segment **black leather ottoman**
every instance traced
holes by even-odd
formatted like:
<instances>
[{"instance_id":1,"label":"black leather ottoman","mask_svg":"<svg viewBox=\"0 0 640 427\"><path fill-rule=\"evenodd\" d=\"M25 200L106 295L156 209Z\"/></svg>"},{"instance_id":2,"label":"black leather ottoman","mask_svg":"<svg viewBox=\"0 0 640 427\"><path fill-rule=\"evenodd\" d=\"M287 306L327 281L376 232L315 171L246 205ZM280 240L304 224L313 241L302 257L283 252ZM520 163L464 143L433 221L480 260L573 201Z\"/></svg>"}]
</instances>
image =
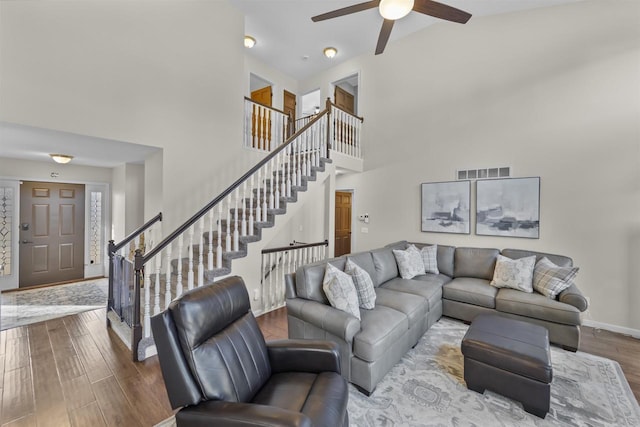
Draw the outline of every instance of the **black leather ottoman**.
<instances>
[{"instance_id":1,"label":"black leather ottoman","mask_svg":"<svg viewBox=\"0 0 640 427\"><path fill-rule=\"evenodd\" d=\"M548 332L546 328L525 322L490 314L481 314L474 319L462 341L461 348L464 358L464 378L469 389L482 393L487 389L520 402L526 411L539 417L544 418L549 410L550 402L550 385L552 378Z\"/></svg>"}]
</instances>

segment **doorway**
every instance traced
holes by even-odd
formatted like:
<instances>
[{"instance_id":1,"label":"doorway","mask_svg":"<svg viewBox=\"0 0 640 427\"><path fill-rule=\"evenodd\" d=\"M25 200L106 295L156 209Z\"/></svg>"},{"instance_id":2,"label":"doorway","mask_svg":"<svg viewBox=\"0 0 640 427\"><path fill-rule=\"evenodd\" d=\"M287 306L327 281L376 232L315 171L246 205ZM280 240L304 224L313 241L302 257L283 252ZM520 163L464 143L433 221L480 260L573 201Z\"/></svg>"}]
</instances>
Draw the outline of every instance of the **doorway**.
<instances>
[{"instance_id":1,"label":"doorway","mask_svg":"<svg viewBox=\"0 0 640 427\"><path fill-rule=\"evenodd\" d=\"M334 88L334 103L343 110L353 115L358 115L359 78L357 73L333 82L332 84Z\"/></svg>"},{"instance_id":2,"label":"doorway","mask_svg":"<svg viewBox=\"0 0 640 427\"><path fill-rule=\"evenodd\" d=\"M39 285L84 279L85 186L81 184L72 184L24 181L20 187L19 261L19 288L25 288Z\"/></svg>"},{"instance_id":3,"label":"doorway","mask_svg":"<svg viewBox=\"0 0 640 427\"><path fill-rule=\"evenodd\" d=\"M289 121L287 122L286 135L288 137L293 135L295 127L296 116L297 98L295 94L285 90L283 92L283 112L289 117Z\"/></svg>"},{"instance_id":4,"label":"doorway","mask_svg":"<svg viewBox=\"0 0 640 427\"><path fill-rule=\"evenodd\" d=\"M351 237L352 207L352 192L342 191L335 191L335 231L334 256L337 257L351 253Z\"/></svg>"}]
</instances>

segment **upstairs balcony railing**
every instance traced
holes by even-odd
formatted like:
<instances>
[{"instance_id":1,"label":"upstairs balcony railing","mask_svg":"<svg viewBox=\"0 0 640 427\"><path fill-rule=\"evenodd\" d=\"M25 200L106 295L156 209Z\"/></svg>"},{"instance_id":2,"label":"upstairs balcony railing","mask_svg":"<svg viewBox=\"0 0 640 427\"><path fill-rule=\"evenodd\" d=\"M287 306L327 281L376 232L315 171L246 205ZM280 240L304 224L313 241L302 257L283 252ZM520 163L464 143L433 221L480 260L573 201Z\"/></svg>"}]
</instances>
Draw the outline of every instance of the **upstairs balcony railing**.
<instances>
[{"instance_id":1,"label":"upstairs balcony railing","mask_svg":"<svg viewBox=\"0 0 640 427\"><path fill-rule=\"evenodd\" d=\"M245 97L244 128L244 146L246 147L269 152L276 148L289 138L294 132L293 125L293 121L289 115L283 111L277 109L257 102L249 98Z\"/></svg>"}]
</instances>

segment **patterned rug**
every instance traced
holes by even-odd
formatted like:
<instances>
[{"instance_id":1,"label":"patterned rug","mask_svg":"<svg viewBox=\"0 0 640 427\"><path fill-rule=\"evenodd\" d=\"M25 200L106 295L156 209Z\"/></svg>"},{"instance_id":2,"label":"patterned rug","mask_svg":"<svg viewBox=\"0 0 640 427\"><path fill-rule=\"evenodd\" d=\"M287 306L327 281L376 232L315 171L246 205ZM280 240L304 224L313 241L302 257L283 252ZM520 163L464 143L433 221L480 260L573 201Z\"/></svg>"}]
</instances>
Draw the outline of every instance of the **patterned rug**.
<instances>
[{"instance_id":1,"label":"patterned rug","mask_svg":"<svg viewBox=\"0 0 640 427\"><path fill-rule=\"evenodd\" d=\"M537 426L624 427L640 427L640 408L633 395L618 363L607 359L580 352L574 354L552 346L553 381L551 387L551 409L544 420L525 412L519 403L488 391L482 394L468 390L463 379L463 357L460 351L460 344L467 327L463 323L442 317L425 335L414 349L410 350L400 362L380 382L371 397L367 397L351 386L348 406L350 425L359 427L374 426L394 427L399 426L470 426L487 427L491 426L518 427ZM173 419L169 419L158 425L165 427L176 425Z\"/></svg>"},{"instance_id":2,"label":"patterned rug","mask_svg":"<svg viewBox=\"0 0 640 427\"><path fill-rule=\"evenodd\" d=\"M1 296L2 301L0 325L2 330L61 317L86 311L105 307L107 302L108 284L108 278L66 284L34 289L29 289L12 292L4 292Z\"/></svg>"}]
</instances>

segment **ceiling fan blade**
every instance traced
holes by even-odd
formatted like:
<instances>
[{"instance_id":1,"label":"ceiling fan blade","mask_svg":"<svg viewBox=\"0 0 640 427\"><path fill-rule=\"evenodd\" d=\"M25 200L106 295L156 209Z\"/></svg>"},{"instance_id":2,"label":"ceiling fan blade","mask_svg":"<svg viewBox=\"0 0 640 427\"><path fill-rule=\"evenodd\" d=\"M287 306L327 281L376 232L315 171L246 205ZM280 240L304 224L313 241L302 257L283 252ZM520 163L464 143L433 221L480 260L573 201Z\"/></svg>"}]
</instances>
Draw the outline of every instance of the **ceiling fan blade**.
<instances>
[{"instance_id":1,"label":"ceiling fan blade","mask_svg":"<svg viewBox=\"0 0 640 427\"><path fill-rule=\"evenodd\" d=\"M377 7L379 6L380 0L373 0L343 8L312 17L312 21L316 22L320 21L334 18L358 12Z\"/></svg>"},{"instance_id":2,"label":"ceiling fan blade","mask_svg":"<svg viewBox=\"0 0 640 427\"><path fill-rule=\"evenodd\" d=\"M415 0L413 10L418 12L438 18L462 24L466 23L472 15L466 12L450 6L431 0Z\"/></svg>"},{"instance_id":3,"label":"ceiling fan blade","mask_svg":"<svg viewBox=\"0 0 640 427\"><path fill-rule=\"evenodd\" d=\"M375 56L376 55L383 53L391 33L395 20L391 20L385 19L382 26L379 36L375 52Z\"/></svg>"}]
</instances>

